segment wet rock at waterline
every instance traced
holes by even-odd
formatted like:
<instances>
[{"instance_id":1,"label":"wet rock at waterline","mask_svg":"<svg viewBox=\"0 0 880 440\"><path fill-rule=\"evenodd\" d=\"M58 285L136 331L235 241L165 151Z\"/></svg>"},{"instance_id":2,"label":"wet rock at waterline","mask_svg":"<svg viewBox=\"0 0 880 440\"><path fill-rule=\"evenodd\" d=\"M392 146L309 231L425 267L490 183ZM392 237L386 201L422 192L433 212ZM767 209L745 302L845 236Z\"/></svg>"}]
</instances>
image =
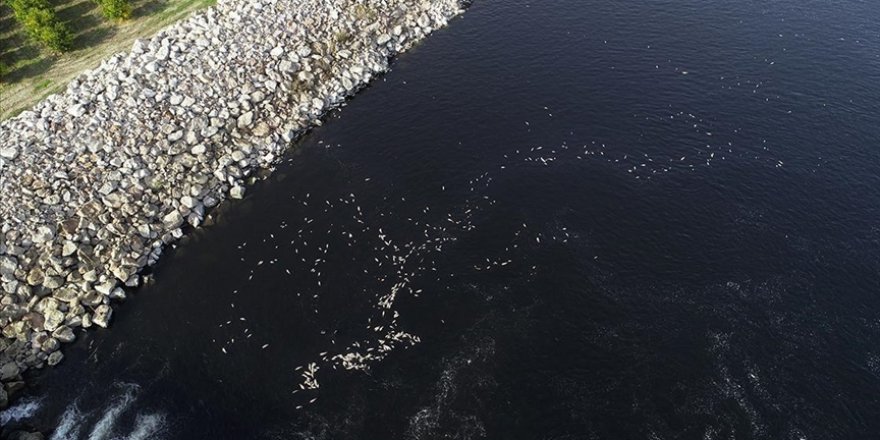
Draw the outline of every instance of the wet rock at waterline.
<instances>
[{"instance_id":1,"label":"wet rock at waterline","mask_svg":"<svg viewBox=\"0 0 880 440\"><path fill-rule=\"evenodd\" d=\"M17 117L0 124L0 327L0 377L5 384L19 383L24 369L60 363L59 343L74 341L77 327L109 326L112 315L111 301L126 296L120 285L138 286L138 271L158 260L162 247L182 236L182 226L202 224L205 210L227 197L244 198L245 184L258 168L271 167L295 137L319 122L319 118L388 67L388 60L461 12L460 0L417 1L413 0L271 0L257 1L229 0L167 28L149 40L137 40L129 54L116 54L70 83L64 93L51 96Z\"/></svg>"}]
</instances>

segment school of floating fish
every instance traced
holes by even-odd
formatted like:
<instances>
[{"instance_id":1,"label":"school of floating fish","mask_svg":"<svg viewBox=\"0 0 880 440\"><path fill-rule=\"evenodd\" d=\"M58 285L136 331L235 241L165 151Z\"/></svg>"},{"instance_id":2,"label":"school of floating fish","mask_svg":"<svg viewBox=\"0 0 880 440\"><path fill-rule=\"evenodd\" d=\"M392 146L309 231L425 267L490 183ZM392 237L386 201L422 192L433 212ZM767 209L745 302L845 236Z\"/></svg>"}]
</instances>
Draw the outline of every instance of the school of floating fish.
<instances>
[{"instance_id":1,"label":"school of floating fish","mask_svg":"<svg viewBox=\"0 0 880 440\"><path fill-rule=\"evenodd\" d=\"M660 175L686 171L690 172L730 159L749 159L778 168L784 163L773 157L766 142L736 151L732 140L720 141L710 122L691 113L671 111L667 114L651 116L644 119L664 118L671 124L681 124L695 136L705 137L705 141L691 139L684 155L681 148L664 155L626 152L599 141L578 145L564 141L552 148L539 145L515 149L499 158L497 169L484 172L467 181L467 198L452 210L439 214L429 205L420 209L421 218L406 217L409 226L421 229L419 240L396 237L381 227L397 214L365 210L354 192L319 199L308 193L291 197L291 202L299 204L306 215L296 221L282 221L278 226L279 232L294 227L298 228L287 244L291 249L291 260L282 262L278 258L251 262L242 257L241 261L252 265L247 280L252 280L261 266L284 265L284 273L294 280L298 297L312 294L315 315L319 313L317 302L328 276L324 266L335 251L346 253L354 246L370 246L372 260L357 262L364 274L372 276L375 283L365 287L362 293L374 299L372 315L364 325L368 335L342 343L331 338L331 347L319 352L308 362L293 369L301 378L299 387L291 392L315 391L320 388L317 375L322 368L364 371L373 363L383 360L396 349L410 347L422 341L419 337L402 329L399 322L400 314L395 305L402 295L418 297L424 290L413 285L421 276L437 272L436 258L462 234L476 229L475 214L493 206L497 201L486 193L492 182L508 170L528 166L551 167L558 164L566 167L584 160L604 163L637 179L649 180ZM567 243L572 234L562 225L553 235L531 230L524 222L501 255L471 267L476 271L485 271L514 264L510 254L523 238L541 246L542 241ZM218 328L237 327L236 333L223 340L214 340L222 354L229 354L236 342L252 338L254 334L243 315L219 323ZM276 243L275 249L279 249L282 233L265 236L261 243ZM332 247L330 237L342 237L345 245ZM530 131L539 123L525 120L525 130ZM545 118L554 118L553 110L543 106ZM439 185L442 193L455 182ZM328 229L314 230L314 225L328 225ZM729 135L738 135L742 130L735 127ZM249 243L243 241L237 249L244 250ZM398 202L384 197L382 203ZM362 180L367 185L372 179L368 177ZM314 403L318 397L313 397L307 403ZM231 302L230 307L234 314L235 304ZM319 141L326 148L341 147L326 145ZM263 350L270 344L261 344ZM402 196L399 203L407 202Z\"/></svg>"}]
</instances>

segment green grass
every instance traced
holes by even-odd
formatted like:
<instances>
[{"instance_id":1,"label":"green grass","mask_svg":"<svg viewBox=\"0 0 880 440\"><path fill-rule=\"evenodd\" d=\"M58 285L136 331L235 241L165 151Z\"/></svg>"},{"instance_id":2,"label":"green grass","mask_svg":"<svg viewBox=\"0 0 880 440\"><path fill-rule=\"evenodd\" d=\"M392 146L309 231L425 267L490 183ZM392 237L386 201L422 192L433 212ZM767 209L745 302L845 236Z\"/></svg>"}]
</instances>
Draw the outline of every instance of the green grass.
<instances>
[{"instance_id":1,"label":"green grass","mask_svg":"<svg viewBox=\"0 0 880 440\"><path fill-rule=\"evenodd\" d=\"M216 4L216 0L182 0L184 1L179 1L173 6L157 14L156 18L160 20L167 20L167 19L181 14L181 12L195 9L199 9Z\"/></svg>"},{"instance_id":2,"label":"green grass","mask_svg":"<svg viewBox=\"0 0 880 440\"><path fill-rule=\"evenodd\" d=\"M34 92L38 92L47 88L48 88L48 86L52 84L52 80L48 79L44 79L38 83L33 87Z\"/></svg>"},{"instance_id":3,"label":"green grass","mask_svg":"<svg viewBox=\"0 0 880 440\"><path fill-rule=\"evenodd\" d=\"M98 4L91 0L49 0L61 21L67 24L73 32L73 46L71 52L61 55L42 49L40 45L30 40L20 25L15 21L11 9L0 0L0 63L6 67L0 80L0 120L14 116L49 95L64 89L66 83L83 71L98 66L102 59L116 52L129 50L134 39L149 37L162 28L188 15L193 11L215 4L217 0L131 0L132 18L124 21L110 20L104 17Z\"/></svg>"}]
</instances>

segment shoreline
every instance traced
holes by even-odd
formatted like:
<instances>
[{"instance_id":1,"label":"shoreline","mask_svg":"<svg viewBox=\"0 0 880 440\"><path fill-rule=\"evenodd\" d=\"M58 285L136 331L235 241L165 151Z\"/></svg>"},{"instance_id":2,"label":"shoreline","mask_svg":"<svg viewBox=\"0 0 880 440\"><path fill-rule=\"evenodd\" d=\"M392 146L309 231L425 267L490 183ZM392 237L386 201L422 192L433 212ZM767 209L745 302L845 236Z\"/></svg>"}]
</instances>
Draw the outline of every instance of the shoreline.
<instances>
[{"instance_id":1,"label":"shoreline","mask_svg":"<svg viewBox=\"0 0 880 440\"><path fill-rule=\"evenodd\" d=\"M185 226L199 227L207 210L228 198L241 199L258 169L271 169L296 138L321 123L321 118L389 68L389 61L462 12L467 3L459 0L339 0L227 0L161 30L149 40L137 40L129 53L112 55L96 69L77 76L62 94L52 95L16 117L0 122L0 328L0 410L25 385L21 375L28 370L62 362L61 344L74 341L79 328L110 326L114 304L142 283L141 272L158 261L164 247L182 237Z\"/></svg>"}]
</instances>

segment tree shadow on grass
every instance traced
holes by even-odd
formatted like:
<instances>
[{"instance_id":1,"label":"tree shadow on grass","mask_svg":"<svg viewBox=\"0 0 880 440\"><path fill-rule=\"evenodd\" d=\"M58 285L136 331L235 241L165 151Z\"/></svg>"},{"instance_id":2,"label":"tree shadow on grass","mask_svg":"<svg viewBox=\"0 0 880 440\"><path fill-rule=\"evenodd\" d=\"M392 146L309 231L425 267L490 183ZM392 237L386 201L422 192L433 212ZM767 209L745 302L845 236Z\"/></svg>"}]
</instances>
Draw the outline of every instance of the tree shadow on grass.
<instances>
[{"instance_id":1,"label":"tree shadow on grass","mask_svg":"<svg viewBox=\"0 0 880 440\"><path fill-rule=\"evenodd\" d=\"M14 18L11 14L7 17L4 13L5 11L3 7L0 7L0 32L4 33L8 30L17 27L18 25Z\"/></svg>"},{"instance_id":2,"label":"tree shadow on grass","mask_svg":"<svg viewBox=\"0 0 880 440\"><path fill-rule=\"evenodd\" d=\"M0 62L8 66L13 66L18 63L39 58L42 54L42 53L38 46L31 44L20 44L13 46L4 46L2 42L0 42L0 47L7 48L2 52L0 52Z\"/></svg>"},{"instance_id":3,"label":"tree shadow on grass","mask_svg":"<svg viewBox=\"0 0 880 440\"><path fill-rule=\"evenodd\" d=\"M138 18L151 15L165 9L168 4L168 0L135 0L131 2L132 4L132 18Z\"/></svg>"},{"instance_id":4,"label":"tree shadow on grass","mask_svg":"<svg viewBox=\"0 0 880 440\"><path fill-rule=\"evenodd\" d=\"M90 0L80 0L72 2L68 0L51 0L56 7L56 12L59 18L68 25L74 35L73 48L77 50L96 46L115 32L112 22L108 22L101 14L100 7L94 2Z\"/></svg>"},{"instance_id":5,"label":"tree shadow on grass","mask_svg":"<svg viewBox=\"0 0 880 440\"><path fill-rule=\"evenodd\" d=\"M116 29L111 27L103 27L99 28L95 28L87 32L77 34L74 40L74 47L78 49L85 49L98 46L102 41L108 39L116 33Z\"/></svg>"},{"instance_id":6,"label":"tree shadow on grass","mask_svg":"<svg viewBox=\"0 0 880 440\"><path fill-rule=\"evenodd\" d=\"M3 82L12 83L20 81L27 78L35 77L44 73L54 64L57 59L55 55L50 55L38 59L28 63L24 63L9 71L3 78Z\"/></svg>"},{"instance_id":7,"label":"tree shadow on grass","mask_svg":"<svg viewBox=\"0 0 880 440\"><path fill-rule=\"evenodd\" d=\"M50 4L54 7L57 15L62 20L72 26L72 30L77 31L83 28L80 21L84 16L100 17L100 11L99 7L94 1L88 0L49 0Z\"/></svg>"},{"instance_id":8,"label":"tree shadow on grass","mask_svg":"<svg viewBox=\"0 0 880 440\"><path fill-rule=\"evenodd\" d=\"M24 31L19 26L14 17L12 10L0 0L0 34L5 35L0 40L0 55L14 49L16 44L20 39L19 35Z\"/></svg>"},{"instance_id":9,"label":"tree shadow on grass","mask_svg":"<svg viewBox=\"0 0 880 440\"><path fill-rule=\"evenodd\" d=\"M48 56L43 52L40 46L29 39L21 32L15 32L7 35L5 38L0 39L0 63L6 66L8 70L1 80L5 83L10 83L18 81L26 77L31 74L40 74L44 72L49 68L54 57Z\"/></svg>"}]
</instances>

